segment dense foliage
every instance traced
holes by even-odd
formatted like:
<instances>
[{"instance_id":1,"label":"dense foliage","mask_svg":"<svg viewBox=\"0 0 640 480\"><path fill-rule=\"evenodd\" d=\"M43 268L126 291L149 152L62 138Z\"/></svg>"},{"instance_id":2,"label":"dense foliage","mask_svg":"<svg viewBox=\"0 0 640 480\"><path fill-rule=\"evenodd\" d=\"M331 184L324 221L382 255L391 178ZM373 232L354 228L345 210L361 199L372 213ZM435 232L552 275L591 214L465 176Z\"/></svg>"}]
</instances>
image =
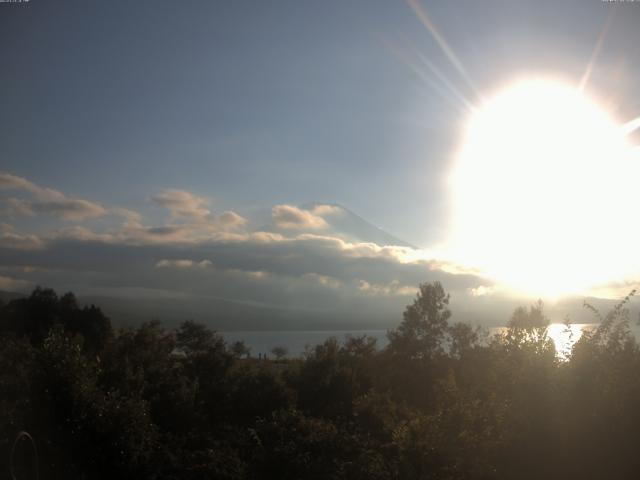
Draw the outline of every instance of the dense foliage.
<instances>
[{"instance_id":1,"label":"dense foliage","mask_svg":"<svg viewBox=\"0 0 640 480\"><path fill-rule=\"evenodd\" d=\"M601 319L599 328L582 336L566 360L560 360L547 333L547 321L541 304L516 310L504 332L490 337L468 325L450 322L449 297L439 283L421 285L416 300L406 308L401 325L389 333L389 347L378 351L372 338L331 339L310 349L302 359L252 359L243 344L227 345L222 337L199 323L188 321L173 331L154 321L116 332L98 307L79 307L72 293L59 297L51 290L37 288L29 297L12 301L0 308L0 478L8 477L10 467L18 478L33 478L37 465L41 478L250 479L450 479L633 478L640 470L637 442L640 437L640 350L629 328L626 300ZM31 445L22 431L28 432L37 446L37 463Z\"/></svg>"}]
</instances>

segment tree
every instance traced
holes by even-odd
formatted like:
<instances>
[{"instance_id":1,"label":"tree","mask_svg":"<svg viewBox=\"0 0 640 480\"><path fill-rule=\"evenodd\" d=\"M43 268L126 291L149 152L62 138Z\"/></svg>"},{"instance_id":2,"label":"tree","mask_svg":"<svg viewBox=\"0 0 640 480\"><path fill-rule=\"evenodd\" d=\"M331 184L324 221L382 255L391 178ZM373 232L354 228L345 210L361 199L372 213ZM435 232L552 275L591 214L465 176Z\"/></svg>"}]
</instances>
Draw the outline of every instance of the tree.
<instances>
[{"instance_id":1,"label":"tree","mask_svg":"<svg viewBox=\"0 0 640 480\"><path fill-rule=\"evenodd\" d=\"M54 290L47 288L36 287L29 297L12 300L6 307L8 314L6 330L13 331L19 335L28 337L34 345L38 345L42 343L47 336L49 331L54 325L60 321L58 297Z\"/></svg>"},{"instance_id":2,"label":"tree","mask_svg":"<svg viewBox=\"0 0 640 480\"><path fill-rule=\"evenodd\" d=\"M217 344L222 342L221 338L203 324L191 320L187 320L182 323L179 328L176 335L177 347L181 349L186 353L204 352Z\"/></svg>"},{"instance_id":3,"label":"tree","mask_svg":"<svg viewBox=\"0 0 640 480\"><path fill-rule=\"evenodd\" d=\"M525 349L534 354L546 356L555 359L555 347L553 341L549 338L547 330L550 321L544 312L544 306L543 301L539 300L528 309L524 307L519 307L515 309L508 323L508 328L502 334L500 340L508 351Z\"/></svg>"},{"instance_id":4,"label":"tree","mask_svg":"<svg viewBox=\"0 0 640 480\"><path fill-rule=\"evenodd\" d=\"M528 310L524 307L517 307L511 317L508 326L512 328L523 329L546 328L550 322L544 311L544 305L541 299L534 304Z\"/></svg>"},{"instance_id":5,"label":"tree","mask_svg":"<svg viewBox=\"0 0 640 480\"><path fill-rule=\"evenodd\" d=\"M245 343L245 342L241 340L236 340L238 341L233 342L231 346L231 351L234 356L238 358L242 358L244 356L249 357L251 350Z\"/></svg>"},{"instance_id":6,"label":"tree","mask_svg":"<svg viewBox=\"0 0 640 480\"><path fill-rule=\"evenodd\" d=\"M438 354L443 353L448 327L448 323L451 313L448 307L450 297L444 290L439 281L431 283L424 283L420 285L418 294L413 303L406 308L403 317L403 321L398 328L389 332L388 337L390 342L389 349L393 354L416 359L420 358L425 359L431 358Z\"/></svg>"},{"instance_id":7,"label":"tree","mask_svg":"<svg viewBox=\"0 0 640 480\"><path fill-rule=\"evenodd\" d=\"M352 411L354 399L368 390L370 382L357 371L358 366L352 362L353 358L346 354L335 337L330 337L324 343L317 345L306 352L306 357L297 374L293 375L293 383L298 393L298 407L303 411L313 416L320 416L333 418L350 416Z\"/></svg>"},{"instance_id":8,"label":"tree","mask_svg":"<svg viewBox=\"0 0 640 480\"><path fill-rule=\"evenodd\" d=\"M377 338L365 335L357 336L347 335L344 342L343 348L343 352L354 357L369 357L376 353Z\"/></svg>"},{"instance_id":9,"label":"tree","mask_svg":"<svg viewBox=\"0 0 640 480\"><path fill-rule=\"evenodd\" d=\"M291 408L294 404L294 397L293 393L282 380L281 376L274 372L269 364L247 362L240 367L232 371L230 388L231 394L231 401L234 420L240 425L251 425L257 417L268 418L274 411Z\"/></svg>"},{"instance_id":10,"label":"tree","mask_svg":"<svg viewBox=\"0 0 640 480\"><path fill-rule=\"evenodd\" d=\"M480 340L480 336L479 335L480 331L479 327L474 329L471 325L464 323L457 322L449 328L450 344L450 354L454 357L459 358L477 346Z\"/></svg>"},{"instance_id":11,"label":"tree","mask_svg":"<svg viewBox=\"0 0 640 480\"><path fill-rule=\"evenodd\" d=\"M289 354L287 353L289 353L287 348L283 346L277 346L271 349L271 353L275 356L277 360L281 360L283 358Z\"/></svg>"},{"instance_id":12,"label":"tree","mask_svg":"<svg viewBox=\"0 0 640 480\"><path fill-rule=\"evenodd\" d=\"M58 298L54 290L38 287L33 290L29 297L12 300L3 310L3 317L0 321L0 330L7 331L29 338L34 345L40 345L47 336L51 328L58 325L62 326L67 335L81 335L83 348L95 352L101 351L112 334L112 327L110 321L99 308L93 305L80 308L74 294L69 292Z\"/></svg>"}]
</instances>

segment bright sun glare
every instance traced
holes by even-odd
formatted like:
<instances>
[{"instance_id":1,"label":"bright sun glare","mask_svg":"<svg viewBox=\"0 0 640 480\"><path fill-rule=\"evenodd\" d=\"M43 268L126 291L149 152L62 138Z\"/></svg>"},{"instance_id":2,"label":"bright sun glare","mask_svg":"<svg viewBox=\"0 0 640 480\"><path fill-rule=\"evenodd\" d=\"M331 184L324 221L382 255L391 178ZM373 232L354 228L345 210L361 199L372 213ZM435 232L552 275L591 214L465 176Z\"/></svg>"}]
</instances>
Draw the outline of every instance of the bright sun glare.
<instances>
[{"instance_id":1,"label":"bright sun glare","mask_svg":"<svg viewBox=\"0 0 640 480\"><path fill-rule=\"evenodd\" d=\"M503 91L474 111L469 121L452 177L455 209L453 237L454 252L464 263L477 266L490 277L519 292L554 297L574 293L585 293L588 289L614 281L620 281L638 272L638 222L634 215L639 170L624 129L593 101L573 87L550 81L537 79L520 82Z\"/></svg>"}]
</instances>

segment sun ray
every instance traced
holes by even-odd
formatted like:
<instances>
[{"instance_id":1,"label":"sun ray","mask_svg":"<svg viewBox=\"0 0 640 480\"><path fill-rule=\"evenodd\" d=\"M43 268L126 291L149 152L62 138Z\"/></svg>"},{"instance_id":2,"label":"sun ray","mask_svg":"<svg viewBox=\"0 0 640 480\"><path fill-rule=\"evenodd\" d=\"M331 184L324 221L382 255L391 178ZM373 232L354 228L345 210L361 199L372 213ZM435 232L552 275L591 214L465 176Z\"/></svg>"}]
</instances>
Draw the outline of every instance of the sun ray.
<instances>
[{"instance_id":1,"label":"sun ray","mask_svg":"<svg viewBox=\"0 0 640 480\"><path fill-rule=\"evenodd\" d=\"M407 48L411 50L411 53L406 53L390 41L385 42L386 47L404 64L410 69L423 81L431 87L443 98L456 107L462 106L462 110L469 112L475 108L471 101L449 80L443 72L419 52L418 48L407 39L403 40L409 44ZM429 75L423 67L425 67L434 75Z\"/></svg>"},{"instance_id":2,"label":"sun ray","mask_svg":"<svg viewBox=\"0 0 640 480\"><path fill-rule=\"evenodd\" d=\"M408 3L421 22L427 29L442 50L445 55L461 76L479 99L482 99L482 96L472 80L466 69L458 57L442 35L438 30L428 15L423 5L417 0L408 0Z\"/></svg>"},{"instance_id":3,"label":"sun ray","mask_svg":"<svg viewBox=\"0 0 640 480\"><path fill-rule=\"evenodd\" d=\"M633 132L640 128L640 116L624 124L621 128L625 135L628 135Z\"/></svg>"},{"instance_id":4,"label":"sun ray","mask_svg":"<svg viewBox=\"0 0 640 480\"><path fill-rule=\"evenodd\" d=\"M461 103L470 111L474 110L474 105L455 87L451 81L449 81L442 71L438 68L423 55L422 54L418 54L421 61L442 83Z\"/></svg>"},{"instance_id":5,"label":"sun ray","mask_svg":"<svg viewBox=\"0 0 640 480\"><path fill-rule=\"evenodd\" d=\"M616 9L610 9L609 13L601 30L595 45L591 56L584 73L578 85L578 91L583 92L591 76L592 72L601 50L603 44L613 19Z\"/></svg>"}]
</instances>

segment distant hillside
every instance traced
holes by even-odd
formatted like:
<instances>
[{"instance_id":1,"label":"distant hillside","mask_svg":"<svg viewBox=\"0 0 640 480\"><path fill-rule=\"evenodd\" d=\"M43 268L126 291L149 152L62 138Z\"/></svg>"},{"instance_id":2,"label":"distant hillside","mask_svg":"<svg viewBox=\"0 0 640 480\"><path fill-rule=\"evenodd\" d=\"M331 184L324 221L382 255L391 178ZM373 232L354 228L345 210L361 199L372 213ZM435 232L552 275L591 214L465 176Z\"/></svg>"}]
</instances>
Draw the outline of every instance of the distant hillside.
<instances>
[{"instance_id":1,"label":"distant hillside","mask_svg":"<svg viewBox=\"0 0 640 480\"><path fill-rule=\"evenodd\" d=\"M96 295L84 295L77 293L79 306L94 305L100 308L112 321L115 326L136 326L146 321L157 319L168 325L176 326L184 320L195 320L205 323L216 330L330 330L372 328L388 328L396 324L400 317L399 313L404 305L402 301L389 305L381 305L376 302L369 302L356 308L347 306L328 305L326 309L317 309L258 304L197 295L171 298L147 297L130 298ZM4 303L28 296L17 292L0 291L0 301ZM59 295L67 291L53 287Z\"/></svg>"},{"instance_id":2,"label":"distant hillside","mask_svg":"<svg viewBox=\"0 0 640 480\"><path fill-rule=\"evenodd\" d=\"M257 305L207 297L194 296L189 298L118 298L103 296L78 296L80 305L93 304L101 308L116 326L134 326L146 321L157 319L168 325L177 325L185 320L194 320L202 322L216 330L319 330L377 328L384 329L392 327L399 322L402 303L388 307L372 302L371 307L365 305L359 309L343 307L328 306L326 310L319 310Z\"/></svg>"},{"instance_id":3,"label":"distant hillside","mask_svg":"<svg viewBox=\"0 0 640 480\"><path fill-rule=\"evenodd\" d=\"M15 299L24 298L26 294L18 293L19 292L1 291L0 289L0 301L4 303L7 303Z\"/></svg>"}]
</instances>

